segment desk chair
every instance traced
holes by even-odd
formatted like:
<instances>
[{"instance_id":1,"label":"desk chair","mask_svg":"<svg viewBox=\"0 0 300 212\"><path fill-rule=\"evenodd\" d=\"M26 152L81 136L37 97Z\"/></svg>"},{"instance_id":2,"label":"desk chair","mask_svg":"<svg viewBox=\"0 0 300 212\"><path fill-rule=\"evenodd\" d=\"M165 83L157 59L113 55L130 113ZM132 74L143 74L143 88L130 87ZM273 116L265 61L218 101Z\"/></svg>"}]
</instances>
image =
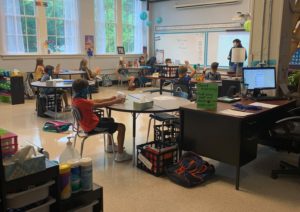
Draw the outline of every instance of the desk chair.
<instances>
[{"instance_id":1,"label":"desk chair","mask_svg":"<svg viewBox=\"0 0 300 212\"><path fill-rule=\"evenodd\" d=\"M123 86L123 82L126 81L128 82L129 81L128 78L129 73L128 69L119 69L118 71L120 78L119 80L118 78L118 86Z\"/></svg>"},{"instance_id":2,"label":"desk chair","mask_svg":"<svg viewBox=\"0 0 300 212\"><path fill-rule=\"evenodd\" d=\"M276 121L275 123L269 130L270 137L269 138L268 144L273 147L277 150L284 150L289 152L300 153L300 116L292 116ZM276 170L272 170L271 177L274 179L278 178L278 175L296 175L300 176L300 157L299 157L297 166L292 165L284 161L280 161L280 169Z\"/></svg>"},{"instance_id":3,"label":"desk chair","mask_svg":"<svg viewBox=\"0 0 300 212\"><path fill-rule=\"evenodd\" d=\"M152 120L154 120L154 127L155 125L155 121L159 121L162 122L162 137L162 142L164 142L164 129L167 124L171 124L173 122L177 122L179 121L179 117L177 115L173 115L168 113L155 113L148 116L150 117L149 121L147 134L147 138L146 142L148 143L149 139L150 128ZM188 99L188 93L183 91L188 89L183 85L180 85L178 86L173 87L173 96L175 96Z\"/></svg>"},{"instance_id":4,"label":"desk chair","mask_svg":"<svg viewBox=\"0 0 300 212\"><path fill-rule=\"evenodd\" d=\"M80 126L79 123L82 118L81 114L78 108L73 106L72 109L72 114L74 119L73 130L74 132L75 130L74 146L75 148L76 142L76 138L79 137L83 139L81 142L80 154L82 157L83 152L84 144L87 138L91 137L90 136L103 134L104 136L104 150L106 147L106 142L105 135L108 135L112 142L114 143L113 139L113 135L108 132L106 128L98 128L96 127L93 131L89 132L85 132L82 130L80 130ZM114 145L112 145L113 155L115 159L115 154Z\"/></svg>"},{"instance_id":5,"label":"desk chair","mask_svg":"<svg viewBox=\"0 0 300 212\"><path fill-rule=\"evenodd\" d=\"M297 100L297 104L299 105L300 97L300 83L298 86L297 92L291 92L288 88L287 84L285 83L281 83L279 86L281 90L284 95L285 96L290 98L295 99Z\"/></svg>"}]
</instances>

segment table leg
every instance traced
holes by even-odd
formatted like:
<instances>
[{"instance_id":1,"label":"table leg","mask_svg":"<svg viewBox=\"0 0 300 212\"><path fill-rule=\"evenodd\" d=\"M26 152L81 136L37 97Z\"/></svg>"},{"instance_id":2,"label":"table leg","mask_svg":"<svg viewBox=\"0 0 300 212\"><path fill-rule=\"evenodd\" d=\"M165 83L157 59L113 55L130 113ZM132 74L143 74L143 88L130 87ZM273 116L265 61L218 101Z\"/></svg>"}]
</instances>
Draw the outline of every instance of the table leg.
<instances>
[{"instance_id":1,"label":"table leg","mask_svg":"<svg viewBox=\"0 0 300 212\"><path fill-rule=\"evenodd\" d=\"M36 110L38 114L38 106L40 99L40 94L39 87L37 87L37 95L36 106Z\"/></svg>"},{"instance_id":2,"label":"table leg","mask_svg":"<svg viewBox=\"0 0 300 212\"><path fill-rule=\"evenodd\" d=\"M160 79L160 95L162 95L162 92L164 80L162 79Z\"/></svg>"},{"instance_id":3,"label":"table leg","mask_svg":"<svg viewBox=\"0 0 300 212\"><path fill-rule=\"evenodd\" d=\"M132 113L133 123L133 130L132 128L133 136L133 149L132 153L133 152L132 156L133 162L133 166L135 166L135 151L136 145L135 147L136 132L136 118L137 120L136 113L134 112Z\"/></svg>"},{"instance_id":4,"label":"table leg","mask_svg":"<svg viewBox=\"0 0 300 212\"><path fill-rule=\"evenodd\" d=\"M236 167L236 185L235 183L236 190L239 190L239 185L240 171L240 167L238 164Z\"/></svg>"},{"instance_id":5,"label":"table leg","mask_svg":"<svg viewBox=\"0 0 300 212\"><path fill-rule=\"evenodd\" d=\"M107 116L110 117L111 117L111 109L107 109Z\"/></svg>"},{"instance_id":6,"label":"table leg","mask_svg":"<svg viewBox=\"0 0 300 212\"><path fill-rule=\"evenodd\" d=\"M58 89L54 88L54 96L55 94L54 99L55 101L53 102L55 102L54 106L55 108L54 107L55 111L54 110L55 114L54 119L57 120L57 90Z\"/></svg>"}]
</instances>

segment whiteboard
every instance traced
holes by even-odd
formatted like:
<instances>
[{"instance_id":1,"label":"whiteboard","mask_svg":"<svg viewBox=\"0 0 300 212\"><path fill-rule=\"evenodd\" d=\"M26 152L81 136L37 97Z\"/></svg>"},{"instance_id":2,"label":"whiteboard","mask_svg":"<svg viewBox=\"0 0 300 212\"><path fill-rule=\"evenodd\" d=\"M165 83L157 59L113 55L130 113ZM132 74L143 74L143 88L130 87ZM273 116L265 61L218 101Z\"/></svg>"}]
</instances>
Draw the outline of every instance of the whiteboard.
<instances>
[{"instance_id":1,"label":"whiteboard","mask_svg":"<svg viewBox=\"0 0 300 212\"><path fill-rule=\"evenodd\" d=\"M158 59L161 60L162 52L164 59L171 58L173 62L179 64L183 64L186 59L192 64L199 64L203 65L204 63L205 36L205 33L175 33L165 34L155 33L155 52L159 53ZM157 61L159 62L163 62L165 61Z\"/></svg>"},{"instance_id":2,"label":"whiteboard","mask_svg":"<svg viewBox=\"0 0 300 212\"><path fill-rule=\"evenodd\" d=\"M241 40L243 46L246 50L248 55L249 53L249 47L250 33L248 32L209 32L208 35L208 44L207 61L207 65L209 65L213 62L218 62L220 67L221 66L229 66L229 61L227 58L229 54L230 49L234 46L233 45L232 41L237 38ZM248 60L247 59L244 63L244 67L248 65Z\"/></svg>"}]
</instances>

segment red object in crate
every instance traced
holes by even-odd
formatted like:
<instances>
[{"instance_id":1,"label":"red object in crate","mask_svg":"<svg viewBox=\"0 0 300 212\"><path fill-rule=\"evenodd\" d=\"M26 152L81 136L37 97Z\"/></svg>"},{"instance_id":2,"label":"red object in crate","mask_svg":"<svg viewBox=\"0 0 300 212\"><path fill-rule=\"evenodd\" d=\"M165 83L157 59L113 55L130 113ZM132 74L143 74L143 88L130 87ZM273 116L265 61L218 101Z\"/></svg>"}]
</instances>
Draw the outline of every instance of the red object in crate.
<instances>
[{"instance_id":1,"label":"red object in crate","mask_svg":"<svg viewBox=\"0 0 300 212\"><path fill-rule=\"evenodd\" d=\"M137 148L137 167L150 173L156 176L161 176L164 172L165 167L166 167L177 162L177 152L178 154L177 144L174 142L158 142L154 141L156 142L151 142L144 144L138 145Z\"/></svg>"},{"instance_id":2,"label":"red object in crate","mask_svg":"<svg viewBox=\"0 0 300 212\"><path fill-rule=\"evenodd\" d=\"M18 144L17 135L11 132L6 131L5 133L3 130L1 131L4 132L1 136L0 134L0 142L1 144L2 154L5 158L5 156L9 156L15 154L18 150Z\"/></svg>"}]
</instances>

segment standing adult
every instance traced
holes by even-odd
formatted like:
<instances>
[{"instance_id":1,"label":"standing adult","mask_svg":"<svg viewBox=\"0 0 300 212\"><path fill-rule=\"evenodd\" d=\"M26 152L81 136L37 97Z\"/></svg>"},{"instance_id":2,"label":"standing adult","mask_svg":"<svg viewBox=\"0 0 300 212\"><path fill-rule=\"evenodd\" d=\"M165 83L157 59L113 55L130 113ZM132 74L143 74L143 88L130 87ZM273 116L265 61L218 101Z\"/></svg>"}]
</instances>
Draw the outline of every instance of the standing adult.
<instances>
[{"instance_id":1,"label":"standing adult","mask_svg":"<svg viewBox=\"0 0 300 212\"><path fill-rule=\"evenodd\" d=\"M236 69L244 67L243 66L243 62L239 63L236 63L232 62L232 50L235 48L245 48L242 45L241 40L237 39L234 39L233 42L233 47L231 48L227 59L229 60L229 70L234 72L239 71ZM245 61L247 58L247 53L245 49Z\"/></svg>"}]
</instances>

